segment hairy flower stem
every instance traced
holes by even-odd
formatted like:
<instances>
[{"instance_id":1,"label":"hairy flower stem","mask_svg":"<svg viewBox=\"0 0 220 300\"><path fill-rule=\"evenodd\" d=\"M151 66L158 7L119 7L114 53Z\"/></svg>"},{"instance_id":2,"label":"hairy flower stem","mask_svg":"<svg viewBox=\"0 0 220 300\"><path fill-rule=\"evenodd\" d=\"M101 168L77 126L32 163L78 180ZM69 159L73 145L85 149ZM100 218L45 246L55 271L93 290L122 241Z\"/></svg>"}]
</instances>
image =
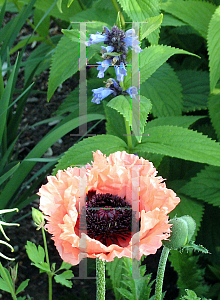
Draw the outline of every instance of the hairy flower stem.
<instances>
[{"instance_id":1,"label":"hairy flower stem","mask_svg":"<svg viewBox=\"0 0 220 300\"><path fill-rule=\"evenodd\" d=\"M42 226L42 233L44 245L44 248L46 257L46 261L49 266L50 266L48 251L46 237L44 228ZM48 299L51 300L52 300L52 275L50 274L48 274L48 287L49 295Z\"/></svg>"},{"instance_id":2,"label":"hairy flower stem","mask_svg":"<svg viewBox=\"0 0 220 300\"><path fill-rule=\"evenodd\" d=\"M129 150L129 153L132 153L132 147L133 149L132 144L132 137L130 127L128 122L125 118L124 121L125 119L126 134L127 138L127 142Z\"/></svg>"},{"instance_id":3,"label":"hairy flower stem","mask_svg":"<svg viewBox=\"0 0 220 300\"><path fill-rule=\"evenodd\" d=\"M96 291L96 300L105 300L105 261L99 260L101 259L96 258L96 287L97 285Z\"/></svg>"},{"instance_id":4,"label":"hairy flower stem","mask_svg":"<svg viewBox=\"0 0 220 300\"><path fill-rule=\"evenodd\" d=\"M162 289L164 276L167 259L170 251L169 248L168 248L164 246L162 251L158 267L156 280L155 295L155 300L161 300L162 298Z\"/></svg>"}]
</instances>

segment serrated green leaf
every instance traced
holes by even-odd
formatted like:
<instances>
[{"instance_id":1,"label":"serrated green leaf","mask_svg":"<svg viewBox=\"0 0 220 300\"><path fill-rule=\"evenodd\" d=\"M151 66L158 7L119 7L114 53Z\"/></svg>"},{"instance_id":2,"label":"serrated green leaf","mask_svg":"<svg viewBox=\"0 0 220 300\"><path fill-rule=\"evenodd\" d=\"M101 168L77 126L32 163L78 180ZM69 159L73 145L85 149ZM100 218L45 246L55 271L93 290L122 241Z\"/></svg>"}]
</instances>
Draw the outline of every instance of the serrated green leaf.
<instances>
[{"instance_id":1,"label":"serrated green leaf","mask_svg":"<svg viewBox=\"0 0 220 300\"><path fill-rule=\"evenodd\" d=\"M180 189L181 192L194 198L197 198L215 206L220 206L220 169L219 167L210 166L206 166L202 171L198 173L196 177L192 178L187 184Z\"/></svg>"},{"instance_id":2,"label":"serrated green leaf","mask_svg":"<svg viewBox=\"0 0 220 300\"><path fill-rule=\"evenodd\" d=\"M194 291L186 289L185 292L186 290L186 296L185 294L182 298L181 296L181 300L211 300L212 299L208 299L203 297L202 299L199 297L197 297L196 293Z\"/></svg>"},{"instance_id":3,"label":"serrated green leaf","mask_svg":"<svg viewBox=\"0 0 220 300\"><path fill-rule=\"evenodd\" d=\"M213 91L220 77L220 5L216 10L211 19L209 26L207 39L208 41L209 65L210 73L210 88L211 92Z\"/></svg>"},{"instance_id":4,"label":"serrated green leaf","mask_svg":"<svg viewBox=\"0 0 220 300\"><path fill-rule=\"evenodd\" d=\"M184 54L196 56L196 55L184 50L168 46L162 45L158 45L154 46L151 46L144 49L140 54L140 84L147 80L158 68L166 62L169 58L175 54ZM131 85L131 68L128 68L127 73L127 75L124 82L125 88L129 88Z\"/></svg>"},{"instance_id":5,"label":"serrated green leaf","mask_svg":"<svg viewBox=\"0 0 220 300\"><path fill-rule=\"evenodd\" d=\"M72 265L63 261L60 268L59 269L59 270L66 269L67 270L71 268L72 266Z\"/></svg>"},{"instance_id":6,"label":"serrated green leaf","mask_svg":"<svg viewBox=\"0 0 220 300\"><path fill-rule=\"evenodd\" d=\"M38 247L33 243L29 241L27 241L27 243L25 247L26 249L27 254L30 260L35 263L40 263L44 262L45 254L45 252L42 246L38 245Z\"/></svg>"},{"instance_id":7,"label":"serrated green leaf","mask_svg":"<svg viewBox=\"0 0 220 300\"><path fill-rule=\"evenodd\" d=\"M191 243L185 245L184 248L184 250L189 251L191 250L203 253L204 254L209 254L209 252L205 247L201 245L197 245L193 242L189 242Z\"/></svg>"},{"instance_id":8,"label":"serrated green leaf","mask_svg":"<svg viewBox=\"0 0 220 300\"><path fill-rule=\"evenodd\" d=\"M117 14L115 9L108 9L107 4L109 3L105 2L105 8L100 8L100 6L96 7L89 8L83 11L78 13L71 18L70 16L70 21L77 22L85 22L92 21L105 22L107 26L113 26L114 20L116 20ZM100 11L101 9L102 13L100 15ZM99 2L97 1L96 1L97 3ZM89 25L88 23L87 26ZM95 33L97 32L92 32Z\"/></svg>"},{"instance_id":9,"label":"serrated green leaf","mask_svg":"<svg viewBox=\"0 0 220 300\"><path fill-rule=\"evenodd\" d=\"M173 0L174 1L168 1L164 3L161 4L161 8L165 11L173 15L188 24L194 28L206 39L208 30L208 25L211 18L216 8L216 6L210 3L205 1L201 1L197 0L197 1L192 0L188 1L181 0L177 1Z\"/></svg>"},{"instance_id":10,"label":"serrated green leaf","mask_svg":"<svg viewBox=\"0 0 220 300\"><path fill-rule=\"evenodd\" d=\"M79 67L79 66L73 58L79 57L79 44L71 41L70 39L64 36L63 36L59 42L52 58L52 64L51 66L49 79L48 86L48 100L51 98L57 87L61 84L68 78L78 71Z\"/></svg>"},{"instance_id":11,"label":"serrated green leaf","mask_svg":"<svg viewBox=\"0 0 220 300\"><path fill-rule=\"evenodd\" d=\"M182 94L183 92L183 110L186 112L204 109L207 109L207 104L209 92L209 76L208 72L192 70L183 70L181 71L177 71L176 73L179 78L181 84L183 89Z\"/></svg>"},{"instance_id":12,"label":"serrated green leaf","mask_svg":"<svg viewBox=\"0 0 220 300\"><path fill-rule=\"evenodd\" d=\"M155 71L149 79L142 83L140 88L141 94L145 96L151 100L153 106L152 108L152 112L155 117L163 117L170 116L181 115L183 106L182 93L182 88L179 79L174 71L169 64L165 63L159 68Z\"/></svg>"},{"instance_id":13,"label":"serrated green leaf","mask_svg":"<svg viewBox=\"0 0 220 300\"><path fill-rule=\"evenodd\" d=\"M30 279L26 279L26 280L22 282L19 286L16 291L16 295L23 291L28 285L28 283Z\"/></svg>"},{"instance_id":14,"label":"serrated green leaf","mask_svg":"<svg viewBox=\"0 0 220 300\"><path fill-rule=\"evenodd\" d=\"M175 26L175 27L180 26L184 26L187 24L183 22L177 18L169 14L164 13L166 14L163 15L163 19L162 26Z\"/></svg>"},{"instance_id":15,"label":"serrated green leaf","mask_svg":"<svg viewBox=\"0 0 220 300\"><path fill-rule=\"evenodd\" d=\"M141 23L141 24L140 33L141 31L140 40L141 40L148 36L154 31L160 27L163 20L163 14L160 14L160 15L147 19L147 23Z\"/></svg>"},{"instance_id":16,"label":"serrated green leaf","mask_svg":"<svg viewBox=\"0 0 220 300\"><path fill-rule=\"evenodd\" d=\"M123 269L125 256L120 259L117 257L116 256L112 262L107 262L106 265L106 269L111 281L115 296L116 300L120 300L121 298L119 291L116 289L119 288L121 285L121 281L123 277L122 271Z\"/></svg>"},{"instance_id":17,"label":"serrated green leaf","mask_svg":"<svg viewBox=\"0 0 220 300\"><path fill-rule=\"evenodd\" d=\"M174 218L175 216L180 217L185 215L189 215L195 220L196 224L196 230L194 235L195 237L200 227L203 216L204 210L204 204L200 202L189 198L180 194L178 190L175 190L180 198L181 200L180 202L173 211L169 214L170 218Z\"/></svg>"},{"instance_id":18,"label":"serrated green leaf","mask_svg":"<svg viewBox=\"0 0 220 300\"><path fill-rule=\"evenodd\" d=\"M57 46L54 54L52 58L52 61L48 85L48 100L51 98L57 87L79 70L79 65L76 61L76 57L79 58L79 42L74 42L64 35L59 42ZM94 50L90 47L88 47L87 52L87 60L90 60L93 55L95 54ZM79 31L73 30L74 33L79 36Z\"/></svg>"},{"instance_id":19,"label":"serrated green leaf","mask_svg":"<svg viewBox=\"0 0 220 300\"><path fill-rule=\"evenodd\" d=\"M210 114L211 121L217 135L219 141L220 139L220 89L215 89L211 95L210 96L208 102L209 116Z\"/></svg>"},{"instance_id":20,"label":"serrated green leaf","mask_svg":"<svg viewBox=\"0 0 220 300\"><path fill-rule=\"evenodd\" d=\"M61 283L60 284L70 288L72 287L72 282L69 280L67 279L70 279L74 277L73 272L69 270L68 271L64 271L62 274L56 275L55 274L54 278L57 283Z\"/></svg>"},{"instance_id":21,"label":"serrated green leaf","mask_svg":"<svg viewBox=\"0 0 220 300\"><path fill-rule=\"evenodd\" d=\"M163 117L157 118L146 123L145 130L156 126L169 125L183 127L187 128L198 120L205 117L202 116L176 116L172 117Z\"/></svg>"},{"instance_id":22,"label":"serrated green leaf","mask_svg":"<svg viewBox=\"0 0 220 300\"><path fill-rule=\"evenodd\" d=\"M106 118L106 122L105 124L106 128L106 132L109 136L110 135L116 136L125 141L126 144L127 142L127 140L125 122L124 117L115 110L106 105L108 104L107 103L104 99L103 103L105 111ZM137 141L133 135L132 138L135 144Z\"/></svg>"},{"instance_id":23,"label":"serrated green leaf","mask_svg":"<svg viewBox=\"0 0 220 300\"><path fill-rule=\"evenodd\" d=\"M60 31L73 42L79 43L80 41L80 35L79 31L75 30L63 29Z\"/></svg>"},{"instance_id":24,"label":"serrated green leaf","mask_svg":"<svg viewBox=\"0 0 220 300\"><path fill-rule=\"evenodd\" d=\"M200 230L197 237L196 243L202 245L208 249L211 254L206 256L206 259L212 262L213 265L220 265L219 247L220 243L220 228L219 224L220 216L220 209L219 207L215 207L212 205L206 205L205 208L203 220Z\"/></svg>"},{"instance_id":25,"label":"serrated green leaf","mask_svg":"<svg viewBox=\"0 0 220 300\"><path fill-rule=\"evenodd\" d=\"M140 151L156 153L166 155L183 159L197 162L204 163L216 166L220 166L220 145L216 142L205 136L200 133L184 128L171 126L165 125L167 126L159 126L147 129L146 129L142 139L142 143L137 145L134 149L134 152L140 150Z\"/></svg>"},{"instance_id":26,"label":"serrated green leaf","mask_svg":"<svg viewBox=\"0 0 220 300\"><path fill-rule=\"evenodd\" d=\"M115 136L109 135L97 135L99 136L90 137L83 140L76 144L72 147L66 152L64 154L59 161L55 168L53 173L56 173L60 169L65 169L68 167L75 165L84 165L91 162L93 160L93 156L92 151L100 150L104 154L109 155L114 152L119 151L127 150L127 146L125 142L119 138Z\"/></svg>"},{"instance_id":27,"label":"serrated green leaf","mask_svg":"<svg viewBox=\"0 0 220 300\"><path fill-rule=\"evenodd\" d=\"M198 263L199 256L193 256L188 253L185 250L181 253L177 251L173 250L172 250L170 256L169 254L169 259L171 262L171 264L177 272L178 274L178 279L177 283L180 290L180 293L183 294L186 288L194 290L199 296L204 296L204 294L206 294L209 289L209 287L205 284L203 275L204 277L205 270L200 267Z\"/></svg>"},{"instance_id":28,"label":"serrated green leaf","mask_svg":"<svg viewBox=\"0 0 220 300\"><path fill-rule=\"evenodd\" d=\"M124 288L117 288L117 291L123 296L127 299L130 300L134 300L135 299L133 294L131 292Z\"/></svg>"},{"instance_id":29,"label":"serrated green leaf","mask_svg":"<svg viewBox=\"0 0 220 300\"><path fill-rule=\"evenodd\" d=\"M160 12L160 2L157 0L134 0L130 1L124 0L118 0L123 9L131 19L134 22L142 22L151 17L157 16ZM159 39L159 29L157 29L148 36L148 40L149 40L151 44L157 44Z\"/></svg>"},{"instance_id":30,"label":"serrated green leaf","mask_svg":"<svg viewBox=\"0 0 220 300\"><path fill-rule=\"evenodd\" d=\"M40 273L44 273L45 272L49 274L52 274L50 269L50 265L49 267L48 263L44 262L39 262L41 263L33 263L34 266L40 270Z\"/></svg>"},{"instance_id":31,"label":"serrated green leaf","mask_svg":"<svg viewBox=\"0 0 220 300\"><path fill-rule=\"evenodd\" d=\"M144 127L149 113L152 107L150 100L141 95L140 96L140 100L138 104L138 99L132 99L128 96L125 96L121 95L114 98L109 102L108 102L107 106L112 108L119 112L125 119L128 123L137 139L140 143L141 139L141 135L142 135L144 131Z\"/></svg>"}]
</instances>

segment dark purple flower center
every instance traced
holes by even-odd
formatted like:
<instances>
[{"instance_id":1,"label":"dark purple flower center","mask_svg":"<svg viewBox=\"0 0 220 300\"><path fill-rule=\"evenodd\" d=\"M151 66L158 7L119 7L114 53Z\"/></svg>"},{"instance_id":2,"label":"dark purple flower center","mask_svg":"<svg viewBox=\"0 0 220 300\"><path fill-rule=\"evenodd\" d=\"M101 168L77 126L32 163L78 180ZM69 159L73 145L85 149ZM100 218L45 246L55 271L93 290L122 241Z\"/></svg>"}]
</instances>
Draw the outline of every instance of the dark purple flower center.
<instances>
[{"instance_id":1,"label":"dark purple flower center","mask_svg":"<svg viewBox=\"0 0 220 300\"><path fill-rule=\"evenodd\" d=\"M124 198L109 193L103 194L98 194L94 191L89 191L87 196L86 205L86 212L87 234L89 237L101 241L104 245L108 246L112 244L116 244L120 245L121 240L125 241L131 238L132 211L131 205L126 202Z\"/></svg>"},{"instance_id":2,"label":"dark purple flower center","mask_svg":"<svg viewBox=\"0 0 220 300\"><path fill-rule=\"evenodd\" d=\"M111 30L107 31L108 30L105 30L108 40L103 43L107 44L108 46L112 46L114 47L114 51L112 52L122 53L119 57L117 64L118 66L122 61L126 66L126 59L128 51L128 47L126 45L124 41L125 35L124 31L120 29L116 26L113 26Z\"/></svg>"}]
</instances>

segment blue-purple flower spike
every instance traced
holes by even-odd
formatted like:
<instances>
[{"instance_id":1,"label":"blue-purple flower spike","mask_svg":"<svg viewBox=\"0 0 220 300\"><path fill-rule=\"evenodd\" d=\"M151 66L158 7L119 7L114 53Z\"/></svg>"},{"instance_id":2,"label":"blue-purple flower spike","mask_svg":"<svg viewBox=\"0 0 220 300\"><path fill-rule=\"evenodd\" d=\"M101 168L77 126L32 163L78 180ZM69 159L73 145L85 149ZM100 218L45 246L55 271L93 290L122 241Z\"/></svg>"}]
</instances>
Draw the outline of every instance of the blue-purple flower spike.
<instances>
[{"instance_id":1,"label":"blue-purple flower spike","mask_svg":"<svg viewBox=\"0 0 220 300\"><path fill-rule=\"evenodd\" d=\"M123 90L119 83L120 82L118 82L112 78L109 78L106 83L106 87L101 87L97 89L93 89L93 97L92 102L98 104L105 98L111 94L115 97L121 95L125 95L129 94L130 96L134 96L135 100L136 98L137 93L138 95L137 88L135 87L131 87L124 91Z\"/></svg>"},{"instance_id":2,"label":"blue-purple flower spike","mask_svg":"<svg viewBox=\"0 0 220 300\"><path fill-rule=\"evenodd\" d=\"M139 45L139 43L138 36L135 35L135 31L134 29L130 29L126 31L124 41L127 47L132 47L133 51L134 49L136 53L140 53L142 50Z\"/></svg>"},{"instance_id":3,"label":"blue-purple flower spike","mask_svg":"<svg viewBox=\"0 0 220 300\"><path fill-rule=\"evenodd\" d=\"M136 87L134 85L133 87L129 87L126 91L131 97L135 96L134 97L136 100L136 95L138 95L138 92Z\"/></svg>"},{"instance_id":4,"label":"blue-purple flower spike","mask_svg":"<svg viewBox=\"0 0 220 300\"><path fill-rule=\"evenodd\" d=\"M105 60L101 62L98 62L96 63L101 65L97 67L97 69L99 72L97 76L97 77L102 78L104 77L104 72L108 69L111 64L111 60L109 59L107 60Z\"/></svg>"},{"instance_id":5,"label":"blue-purple flower spike","mask_svg":"<svg viewBox=\"0 0 220 300\"><path fill-rule=\"evenodd\" d=\"M104 34L98 32L95 34L90 34L90 36L89 41L86 41L85 44L86 46L90 46L92 44L103 42L105 42L107 40L107 36Z\"/></svg>"},{"instance_id":6,"label":"blue-purple flower spike","mask_svg":"<svg viewBox=\"0 0 220 300\"><path fill-rule=\"evenodd\" d=\"M127 69L126 71L125 66L123 62L122 63L121 61L120 66L115 66L115 70L117 78L118 81L122 81L124 80L124 76L127 76Z\"/></svg>"},{"instance_id":7,"label":"blue-purple flower spike","mask_svg":"<svg viewBox=\"0 0 220 300\"><path fill-rule=\"evenodd\" d=\"M109 88L99 87L101 88L91 90L93 91L93 98L91 102L98 104L100 104L101 100L102 100L108 96L112 93L114 93L112 92L114 91Z\"/></svg>"}]
</instances>

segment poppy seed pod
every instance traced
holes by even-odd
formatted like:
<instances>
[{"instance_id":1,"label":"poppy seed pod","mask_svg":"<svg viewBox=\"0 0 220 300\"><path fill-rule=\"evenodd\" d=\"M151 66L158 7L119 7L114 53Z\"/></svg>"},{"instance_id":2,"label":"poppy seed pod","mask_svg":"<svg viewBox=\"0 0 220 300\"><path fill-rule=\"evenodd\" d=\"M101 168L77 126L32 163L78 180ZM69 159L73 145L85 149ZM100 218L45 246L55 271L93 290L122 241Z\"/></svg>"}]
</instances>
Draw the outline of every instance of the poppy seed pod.
<instances>
[{"instance_id":1,"label":"poppy seed pod","mask_svg":"<svg viewBox=\"0 0 220 300\"><path fill-rule=\"evenodd\" d=\"M163 245L171 250L175 250L180 249L180 248L185 246L188 240L188 227L187 223L184 219L180 218L172 218L169 223L172 224L171 230L171 234L169 238L169 240L165 240L163 241Z\"/></svg>"},{"instance_id":2,"label":"poppy seed pod","mask_svg":"<svg viewBox=\"0 0 220 300\"><path fill-rule=\"evenodd\" d=\"M191 240L196 228L196 223L194 219L190 216L189 215L185 215L179 218L182 219L187 223L188 229L188 238L187 242L191 241Z\"/></svg>"},{"instance_id":3,"label":"poppy seed pod","mask_svg":"<svg viewBox=\"0 0 220 300\"><path fill-rule=\"evenodd\" d=\"M37 229L39 229L43 226L45 225L44 214L43 216L42 212L32 207L32 214L33 222L34 220L36 227L37 225Z\"/></svg>"}]
</instances>

